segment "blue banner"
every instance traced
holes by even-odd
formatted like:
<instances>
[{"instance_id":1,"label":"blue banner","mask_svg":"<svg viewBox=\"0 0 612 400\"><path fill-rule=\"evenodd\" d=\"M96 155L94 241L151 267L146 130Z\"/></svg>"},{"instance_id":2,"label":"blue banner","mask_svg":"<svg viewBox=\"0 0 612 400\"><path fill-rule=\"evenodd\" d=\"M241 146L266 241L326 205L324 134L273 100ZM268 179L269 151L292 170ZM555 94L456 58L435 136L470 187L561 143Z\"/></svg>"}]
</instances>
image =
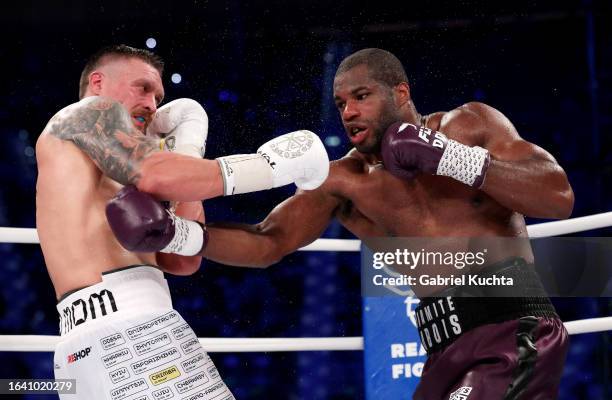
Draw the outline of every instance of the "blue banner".
<instances>
[{"instance_id":1,"label":"blue banner","mask_svg":"<svg viewBox=\"0 0 612 400\"><path fill-rule=\"evenodd\" d=\"M425 352L421 345L413 313L420 300L411 296L403 298L395 295L387 297L365 297L363 303L365 385L366 399L370 400L391 399L398 400L411 399L420 377L426 359Z\"/></svg>"}]
</instances>

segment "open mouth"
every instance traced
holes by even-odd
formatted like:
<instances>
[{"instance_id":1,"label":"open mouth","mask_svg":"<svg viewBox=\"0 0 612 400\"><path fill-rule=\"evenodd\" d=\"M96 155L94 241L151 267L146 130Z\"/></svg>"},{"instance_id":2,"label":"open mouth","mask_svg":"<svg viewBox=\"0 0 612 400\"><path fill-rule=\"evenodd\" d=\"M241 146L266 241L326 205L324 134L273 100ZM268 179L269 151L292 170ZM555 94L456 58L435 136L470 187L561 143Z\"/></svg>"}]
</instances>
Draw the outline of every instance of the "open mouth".
<instances>
[{"instance_id":1,"label":"open mouth","mask_svg":"<svg viewBox=\"0 0 612 400\"><path fill-rule=\"evenodd\" d=\"M146 122L146 118L142 116L132 116L134 123L137 127L144 127Z\"/></svg>"},{"instance_id":2,"label":"open mouth","mask_svg":"<svg viewBox=\"0 0 612 400\"><path fill-rule=\"evenodd\" d=\"M351 127L347 129L349 135L350 141L354 144L359 143L365 139L368 129L363 127Z\"/></svg>"}]
</instances>

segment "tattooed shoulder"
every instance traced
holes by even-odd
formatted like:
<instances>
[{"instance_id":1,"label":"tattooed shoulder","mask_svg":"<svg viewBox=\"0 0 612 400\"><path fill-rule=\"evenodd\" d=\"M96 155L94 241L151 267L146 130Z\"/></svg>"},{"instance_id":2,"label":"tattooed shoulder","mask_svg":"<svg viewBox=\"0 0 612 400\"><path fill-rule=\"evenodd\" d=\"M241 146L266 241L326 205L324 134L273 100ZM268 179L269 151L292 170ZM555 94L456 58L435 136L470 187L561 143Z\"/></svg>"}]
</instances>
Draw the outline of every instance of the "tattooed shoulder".
<instances>
[{"instance_id":1,"label":"tattooed shoulder","mask_svg":"<svg viewBox=\"0 0 612 400\"><path fill-rule=\"evenodd\" d=\"M72 142L89 156L98 166L104 174L123 184L134 183L138 180L140 163L146 156L159 149L158 139L146 136L134 127L129 114L125 108L119 103L110 99L99 97L88 97L59 111L50 121L46 129L50 135Z\"/></svg>"}]
</instances>

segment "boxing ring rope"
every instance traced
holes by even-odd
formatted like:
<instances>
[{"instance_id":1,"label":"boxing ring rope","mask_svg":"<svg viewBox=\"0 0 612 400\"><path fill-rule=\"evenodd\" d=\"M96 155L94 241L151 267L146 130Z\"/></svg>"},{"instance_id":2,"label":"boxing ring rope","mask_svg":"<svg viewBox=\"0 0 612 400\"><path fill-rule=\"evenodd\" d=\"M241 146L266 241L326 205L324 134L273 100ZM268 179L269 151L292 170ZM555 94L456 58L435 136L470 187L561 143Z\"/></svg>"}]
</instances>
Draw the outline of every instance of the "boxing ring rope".
<instances>
[{"instance_id":1,"label":"boxing ring rope","mask_svg":"<svg viewBox=\"0 0 612 400\"><path fill-rule=\"evenodd\" d=\"M303 338L199 338L199 341L207 352L213 353L226 352L282 352L305 351L359 351L364 349L363 337L331 337ZM31 352L52 352L59 341L59 336L33 335L0 335L0 351ZM612 317L603 317L565 322L564 324L570 335L598 332L612 330Z\"/></svg>"},{"instance_id":2,"label":"boxing ring rope","mask_svg":"<svg viewBox=\"0 0 612 400\"><path fill-rule=\"evenodd\" d=\"M200 342L207 352L268 352L291 351L354 351L363 350L363 337L321 337L317 338L199 338ZM530 225L526 227L531 238L554 236L585 231L612 226L612 211L588 216ZM52 352L59 341L59 336L31 335L0 335L0 351ZM564 324L570 335L608 331L612 329L612 317L602 317L565 322ZM357 240L331 239L319 239L311 244L300 249L302 251L359 251L361 242ZM35 229L29 228L14 228L0 227L0 243L40 243Z\"/></svg>"},{"instance_id":3,"label":"boxing ring rope","mask_svg":"<svg viewBox=\"0 0 612 400\"><path fill-rule=\"evenodd\" d=\"M612 212L607 212L598 214L559 221L555 221L529 225L526 227L530 238L535 238L555 236L609 227L612 226ZM302 251L340 251L347 252L360 251L360 240L352 239L319 239L311 244L300 249ZM0 227L0 243L28 243L32 244L39 243L39 239L35 228L18 228Z\"/></svg>"}]
</instances>

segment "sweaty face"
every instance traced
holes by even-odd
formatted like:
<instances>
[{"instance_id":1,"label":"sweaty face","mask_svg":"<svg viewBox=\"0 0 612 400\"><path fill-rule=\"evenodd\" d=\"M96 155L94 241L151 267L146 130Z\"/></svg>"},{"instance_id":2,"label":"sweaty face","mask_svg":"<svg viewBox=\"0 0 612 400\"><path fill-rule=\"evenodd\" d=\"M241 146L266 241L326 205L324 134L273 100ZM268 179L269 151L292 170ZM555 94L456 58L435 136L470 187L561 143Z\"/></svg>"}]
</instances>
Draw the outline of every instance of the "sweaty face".
<instances>
[{"instance_id":1,"label":"sweaty face","mask_svg":"<svg viewBox=\"0 0 612 400\"><path fill-rule=\"evenodd\" d=\"M378 153L383 135L390 124L401 119L399 110L394 101L392 89L385 85L371 78L367 66L359 65L335 77L334 84L334 99L347 134L351 142L359 152L367 154Z\"/></svg>"},{"instance_id":2,"label":"sweaty face","mask_svg":"<svg viewBox=\"0 0 612 400\"><path fill-rule=\"evenodd\" d=\"M122 58L110 61L99 68L103 76L100 89L98 95L109 97L120 102L129 112L135 127L144 133L152 119L157 109L157 105L163 100L164 90L159 72L152 66L137 58Z\"/></svg>"}]
</instances>

